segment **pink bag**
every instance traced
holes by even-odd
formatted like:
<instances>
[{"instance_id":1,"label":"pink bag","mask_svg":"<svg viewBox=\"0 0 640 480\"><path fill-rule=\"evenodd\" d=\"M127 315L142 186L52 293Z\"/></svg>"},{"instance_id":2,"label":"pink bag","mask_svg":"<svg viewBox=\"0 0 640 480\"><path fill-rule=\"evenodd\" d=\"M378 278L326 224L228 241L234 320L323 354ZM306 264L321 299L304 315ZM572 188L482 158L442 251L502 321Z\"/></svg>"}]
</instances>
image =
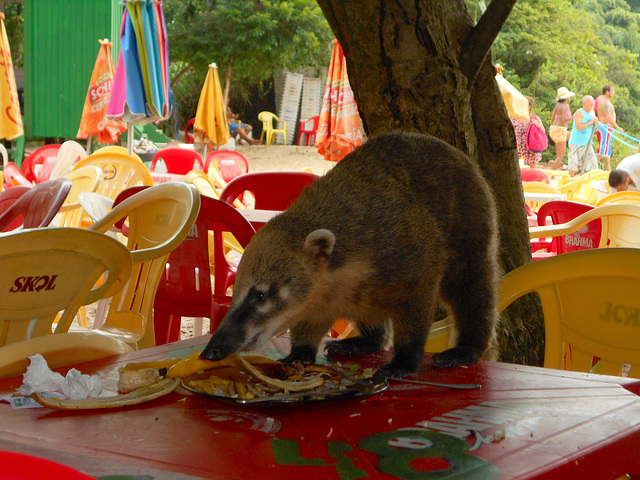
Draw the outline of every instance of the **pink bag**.
<instances>
[{"instance_id":1,"label":"pink bag","mask_svg":"<svg viewBox=\"0 0 640 480\"><path fill-rule=\"evenodd\" d=\"M528 150L539 153L545 151L548 147L548 139L544 131L532 122L530 122L528 126L527 135L527 146Z\"/></svg>"}]
</instances>

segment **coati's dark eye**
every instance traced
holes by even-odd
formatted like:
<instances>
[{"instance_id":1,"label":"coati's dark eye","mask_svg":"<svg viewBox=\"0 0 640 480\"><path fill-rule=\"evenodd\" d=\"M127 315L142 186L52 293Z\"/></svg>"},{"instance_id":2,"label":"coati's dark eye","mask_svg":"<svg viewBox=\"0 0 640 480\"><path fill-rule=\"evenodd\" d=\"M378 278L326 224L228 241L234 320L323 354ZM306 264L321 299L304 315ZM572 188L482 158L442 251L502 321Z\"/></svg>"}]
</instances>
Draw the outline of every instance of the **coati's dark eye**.
<instances>
[{"instance_id":1,"label":"coati's dark eye","mask_svg":"<svg viewBox=\"0 0 640 480\"><path fill-rule=\"evenodd\" d=\"M261 303L265 301L267 297L266 293L261 291L256 291L255 294L255 300L259 303Z\"/></svg>"}]
</instances>

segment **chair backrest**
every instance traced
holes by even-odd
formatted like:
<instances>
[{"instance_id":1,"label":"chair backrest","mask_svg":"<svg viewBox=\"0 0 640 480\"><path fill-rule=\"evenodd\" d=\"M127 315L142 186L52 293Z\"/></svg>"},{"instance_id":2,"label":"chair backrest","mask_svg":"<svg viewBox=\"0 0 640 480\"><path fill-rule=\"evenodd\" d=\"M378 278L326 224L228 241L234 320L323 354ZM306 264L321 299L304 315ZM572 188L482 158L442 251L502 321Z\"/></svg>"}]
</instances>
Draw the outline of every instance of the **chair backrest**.
<instances>
[{"instance_id":1,"label":"chair backrest","mask_svg":"<svg viewBox=\"0 0 640 480\"><path fill-rule=\"evenodd\" d=\"M530 228L530 238L541 238L564 235L580 231L585 226L597 219L601 219L602 232L597 244L590 239L586 238L581 243L588 248L617 247L629 247L640 248L640 205L620 204L613 204L592 209L565 223L557 225L534 227Z\"/></svg>"},{"instance_id":2,"label":"chair backrest","mask_svg":"<svg viewBox=\"0 0 640 480\"><path fill-rule=\"evenodd\" d=\"M68 330L80 306L114 294L122 288L131 270L132 260L129 251L119 242L105 235L81 229L67 228L45 228L17 232L0 237L0 346L51 333L53 322L58 312L63 311L54 333L62 333ZM99 287L94 287L105 271L109 273Z\"/></svg>"},{"instance_id":3,"label":"chair backrest","mask_svg":"<svg viewBox=\"0 0 640 480\"><path fill-rule=\"evenodd\" d=\"M566 183L561 185L557 187L560 193L566 195L567 201L572 201L574 195L581 185L579 182L572 182Z\"/></svg>"},{"instance_id":4,"label":"chair backrest","mask_svg":"<svg viewBox=\"0 0 640 480\"><path fill-rule=\"evenodd\" d=\"M152 172L156 171L158 162L164 162L167 173L178 174L184 175L194 169L204 170L203 160L201 156L196 150L184 149L176 147L170 147L158 151L153 157L150 169Z\"/></svg>"},{"instance_id":5,"label":"chair backrest","mask_svg":"<svg viewBox=\"0 0 640 480\"><path fill-rule=\"evenodd\" d=\"M201 195L207 196L212 198L219 199L219 195L214 186L211 182L207 174L200 170L192 170L185 175L184 182L193 184L197 188Z\"/></svg>"},{"instance_id":6,"label":"chair backrest","mask_svg":"<svg viewBox=\"0 0 640 480\"><path fill-rule=\"evenodd\" d=\"M68 173L76 163L87 156L86 150L77 142L73 140L67 140L61 145L57 155L57 159L50 176L50 179L60 178Z\"/></svg>"},{"instance_id":7,"label":"chair backrest","mask_svg":"<svg viewBox=\"0 0 640 480\"><path fill-rule=\"evenodd\" d=\"M604 205L617 203L630 204L640 205L640 192L636 191L619 191L621 192L616 192L603 198L596 203L596 207L604 206Z\"/></svg>"},{"instance_id":8,"label":"chair backrest","mask_svg":"<svg viewBox=\"0 0 640 480\"><path fill-rule=\"evenodd\" d=\"M8 162L3 169L3 173L5 189L10 188L14 186L22 186L29 187L33 185L33 183L26 179L16 164L12 162Z\"/></svg>"},{"instance_id":9,"label":"chair backrest","mask_svg":"<svg viewBox=\"0 0 640 480\"><path fill-rule=\"evenodd\" d=\"M196 218L200 207L200 195L194 186L181 182L169 182L145 189L121 202L116 198L113 208L103 218L87 228L104 233L114 225L126 220L127 232L127 246L131 252L133 260L133 268L127 286L112 299L104 324L99 328L103 333L111 335L139 348L143 348L155 345L155 336L153 322L153 303L160 278L164 271L167 257L186 237Z\"/></svg>"},{"instance_id":10,"label":"chair backrest","mask_svg":"<svg viewBox=\"0 0 640 480\"><path fill-rule=\"evenodd\" d=\"M510 272L501 279L499 291L499 311L503 310L514 301L526 294L534 291L539 294L544 314L545 330L545 367L586 372L590 371L594 363L598 364L596 370L601 374L620 375L629 366L628 376L640 378L640 330L638 326L638 313L640 309L640 250L633 248L616 249L594 249L557 256L524 265Z\"/></svg>"},{"instance_id":11,"label":"chair backrest","mask_svg":"<svg viewBox=\"0 0 640 480\"><path fill-rule=\"evenodd\" d=\"M65 174L63 178L67 178L72 181L72 186L66 199L59 211L59 218L56 218L55 222L58 226L71 227L81 227L84 218L86 214L79 200L80 193L95 192L101 183L103 178L103 172L98 166L87 166L72 171Z\"/></svg>"},{"instance_id":12,"label":"chair backrest","mask_svg":"<svg viewBox=\"0 0 640 480\"><path fill-rule=\"evenodd\" d=\"M27 156L23 161L21 167L21 171L24 177L31 182L39 182L48 180L56 162L58 152L61 146L58 144L48 144L39 148Z\"/></svg>"},{"instance_id":13,"label":"chair backrest","mask_svg":"<svg viewBox=\"0 0 640 480\"><path fill-rule=\"evenodd\" d=\"M21 186L16 186L0 191L0 216L24 194L29 191L31 187ZM22 225L23 220L23 216L16 216L9 224L5 226L5 231L10 231L14 230Z\"/></svg>"},{"instance_id":14,"label":"chair backrest","mask_svg":"<svg viewBox=\"0 0 640 480\"><path fill-rule=\"evenodd\" d=\"M104 148L90 155L76 163L74 169L78 169L86 166L96 166L102 169L103 173L103 181L95 192L113 199L125 188L140 184L149 186L153 185L153 180L149 171L140 159L122 152L123 151L115 149L120 147L110 147L110 149Z\"/></svg>"},{"instance_id":15,"label":"chair backrest","mask_svg":"<svg viewBox=\"0 0 640 480\"><path fill-rule=\"evenodd\" d=\"M212 163L218 167L223 179L227 182L240 175L248 173L249 169L249 165L247 159L240 153L236 151L226 150L217 150L211 152L207 157L205 162L204 171L208 172Z\"/></svg>"},{"instance_id":16,"label":"chair backrest","mask_svg":"<svg viewBox=\"0 0 640 480\"><path fill-rule=\"evenodd\" d=\"M24 228L44 227L49 225L57 213L64 202L72 186L71 180L62 178L54 180L43 182L32 187L25 193L2 214L0 216L0 231L9 231L10 226L15 225L15 218L23 218L21 223Z\"/></svg>"},{"instance_id":17,"label":"chair backrest","mask_svg":"<svg viewBox=\"0 0 640 480\"><path fill-rule=\"evenodd\" d=\"M560 191L556 188L547 183L535 181L528 181L522 183L523 191L531 193L547 193L560 194ZM526 205L529 207L532 212L537 213L538 209L546 202L538 201L525 201Z\"/></svg>"},{"instance_id":18,"label":"chair backrest","mask_svg":"<svg viewBox=\"0 0 640 480\"><path fill-rule=\"evenodd\" d=\"M207 197L202 197L200 210L193 229L182 243L169 256L166 272L161 279L156 296L154 310L181 316L212 318L211 331L215 330L221 321L231 300L226 294L227 288L232 285L235 277L231 272L231 267L225 255L223 232L231 232L243 248L247 246L255 232L254 228L235 208L221 201ZM210 257L213 257L215 283L212 296L210 273ZM213 250L209 244L209 232L213 232Z\"/></svg>"},{"instance_id":19,"label":"chair backrest","mask_svg":"<svg viewBox=\"0 0 640 480\"><path fill-rule=\"evenodd\" d=\"M184 129L185 137L184 142L188 144L193 144L194 142L193 131L193 127L195 123L195 118L193 118L189 120L185 126L185 131Z\"/></svg>"},{"instance_id":20,"label":"chair backrest","mask_svg":"<svg viewBox=\"0 0 640 480\"><path fill-rule=\"evenodd\" d=\"M247 190L255 196L255 208L263 210L284 210L288 208L304 189L316 180L319 176L308 172L283 172L259 172L249 173L237 177L227 184L220 196L220 200L230 204Z\"/></svg>"},{"instance_id":21,"label":"chair backrest","mask_svg":"<svg viewBox=\"0 0 640 480\"><path fill-rule=\"evenodd\" d=\"M548 175L544 172L538 169L526 168L521 168L521 177L523 182L535 181L536 182L542 182L550 184L550 180Z\"/></svg>"},{"instance_id":22,"label":"chair backrest","mask_svg":"<svg viewBox=\"0 0 640 480\"><path fill-rule=\"evenodd\" d=\"M596 247L599 244L602 233L602 223L600 219L595 219L578 230L565 236L554 236L552 250L559 254ZM537 214L537 222L539 226L546 226L548 217L553 225L563 224L594 208L593 206L577 202L563 201L553 201L545 203L541 206Z\"/></svg>"},{"instance_id":23,"label":"chair backrest","mask_svg":"<svg viewBox=\"0 0 640 480\"><path fill-rule=\"evenodd\" d=\"M585 173L584 174L572 177L563 177L559 179L558 185L560 186L567 183L580 182L580 183L592 180L597 180L599 176L603 173L603 170L597 168Z\"/></svg>"}]
</instances>

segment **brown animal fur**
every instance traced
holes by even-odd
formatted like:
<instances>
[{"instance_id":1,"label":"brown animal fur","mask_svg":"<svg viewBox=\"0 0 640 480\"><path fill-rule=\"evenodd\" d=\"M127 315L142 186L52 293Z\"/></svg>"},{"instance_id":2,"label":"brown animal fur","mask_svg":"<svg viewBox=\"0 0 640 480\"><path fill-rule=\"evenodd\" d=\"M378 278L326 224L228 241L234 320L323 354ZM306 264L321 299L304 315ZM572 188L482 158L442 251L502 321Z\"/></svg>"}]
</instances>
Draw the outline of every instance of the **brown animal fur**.
<instances>
[{"instance_id":1,"label":"brown animal fur","mask_svg":"<svg viewBox=\"0 0 640 480\"><path fill-rule=\"evenodd\" d=\"M427 334L440 299L449 304L456 319L458 337L456 346L432 357L433 363L442 366L453 366L472 363L492 351L497 320L496 305L497 271L496 260L497 238L496 213L492 194L477 165L459 151L434 137L416 134L394 133L375 137L346 157L327 174L304 191L293 205L258 231L244 253L237 274L233 299L229 312L202 354L203 358L220 359L236 351L258 348L280 331L291 329L292 350L286 361L313 362L320 342L337 317L349 318L358 324L360 336L330 343L329 353L354 354L377 351L384 347L386 326L389 322L393 332L394 358L383 370L386 374L399 375L415 371L419 367Z\"/></svg>"}]
</instances>

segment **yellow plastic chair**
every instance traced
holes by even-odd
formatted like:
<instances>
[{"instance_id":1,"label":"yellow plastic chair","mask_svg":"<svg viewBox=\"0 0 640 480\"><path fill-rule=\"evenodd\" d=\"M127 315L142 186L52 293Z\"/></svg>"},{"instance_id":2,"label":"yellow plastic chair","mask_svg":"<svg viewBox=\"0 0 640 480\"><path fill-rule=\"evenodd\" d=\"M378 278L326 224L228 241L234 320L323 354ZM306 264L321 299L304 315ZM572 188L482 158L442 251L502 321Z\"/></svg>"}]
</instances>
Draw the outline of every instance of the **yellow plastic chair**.
<instances>
[{"instance_id":1,"label":"yellow plastic chair","mask_svg":"<svg viewBox=\"0 0 640 480\"><path fill-rule=\"evenodd\" d=\"M597 249L574 252L544 259L519 267L503 277L500 284L498 310L502 311L515 300L530 292L538 292L542 304L545 327L545 353L544 366L550 368L615 375L626 375L636 378L640 377L640 331L637 318L640 307L640 250L632 248Z\"/></svg>"},{"instance_id":2,"label":"yellow plastic chair","mask_svg":"<svg viewBox=\"0 0 640 480\"><path fill-rule=\"evenodd\" d=\"M218 200L220 195L228 183L223 179L221 172L218 167L212 161L206 174L217 195ZM246 208L246 207L239 198L233 201L233 207L242 209Z\"/></svg>"},{"instance_id":3,"label":"yellow plastic chair","mask_svg":"<svg viewBox=\"0 0 640 480\"><path fill-rule=\"evenodd\" d=\"M55 330L56 334L67 332L80 306L94 302L104 297L112 296L122 288L131 271L132 265L131 253L120 242L100 233L74 228L39 228L6 235L0 237L0 346L51 334L53 323L58 313L63 310ZM108 276L97 287L96 284L106 271Z\"/></svg>"},{"instance_id":4,"label":"yellow plastic chair","mask_svg":"<svg viewBox=\"0 0 640 480\"><path fill-rule=\"evenodd\" d=\"M559 192L565 195L568 201L573 201L573 196L580 186L581 184L578 182L572 182L566 183L561 185L557 187Z\"/></svg>"},{"instance_id":5,"label":"yellow plastic chair","mask_svg":"<svg viewBox=\"0 0 640 480\"><path fill-rule=\"evenodd\" d=\"M169 182L140 191L112 208L106 215L88 228L92 230L105 233L118 222L126 221L127 233L127 244L133 259L133 266L130 277L125 288L112 298L105 321L97 330L103 333L119 339L138 349L155 346L155 337L153 321L153 307L156 291L169 254L182 242L189 232L197 216L200 206L200 194L194 186L181 182Z\"/></svg>"},{"instance_id":6,"label":"yellow plastic chair","mask_svg":"<svg viewBox=\"0 0 640 480\"><path fill-rule=\"evenodd\" d=\"M79 194L86 192L96 192L103 179L103 173L101 169L95 166L87 166L69 172L63 177L70 179L72 183L71 189L64 203L60 208L58 216L54 219L54 223L61 227L81 227L85 213L79 201Z\"/></svg>"},{"instance_id":7,"label":"yellow plastic chair","mask_svg":"<svg viewBox=\"0 0 640 480\"><path fill-rule=\"evenodd\" d=\"M614 247L627 247L640 248L640 205L622 204L614 204L597 207L581 215L566 223L546 226L533 227L529 229L531 239L562 236L576 232L595 219L601 219L602 229L599 243L593 248Z\"/></svg>"},{"instance_id":8,"label":"yellow plastic chair","mask_svg":"<svg viewBox=\"0 0 640 480\"><path fill-rule=\"evenodd\" d=\"M604 206L610 204L618 204L616 203L629 204L640 205L640 192L636 191L620 191L607 196L602 199L596 203L596 207Z\"/></svg>"},{"instance_id":9,"label":"yellow plastic chair","mask_svg":"<svg viewBox=\"0 0 640 480\"><path fill-rule=\"evenodd\" d=\"M568 176L564 177L561 177L559 181L558 186L568 183L575 182L583 182L593 180L597 180L596 176L597 177L603 173L603 170L597 168L583 174L572 177ZM608 172L607 177L608 179Z\"/></svg>"},{"instance_id":10,"label":"yellow plastic chair","mask_svg":"<svg viewBox=\"0 0 640 480\"><path fill-rule=\"evenodd\" d=\"M142 161L136 156L131 156L121 151L122 147L106 147L87 157L81 160L75 165L74 170L88 166L98 166L103 172L103 180L96 192L107 197L114 199L125 188L137 185L143 185L152 186L154 183L149 171Z\"/></svg>"},{"instance_id":11,"label":"yellow plastic chair","mask_svg":"<svg viewBox=\"0 0 640 480\"><path fill-rule=\"evenodd\" d=\"M187 173L183 182L193 184L197 188L201 195L204 195L215 199L219 199L219 194L210 180L206 173L200 170L192 170Z\"/></svg>"},{"instance_id":12,"label":"yellow plastic chair","mask_svg":"<svg viewBox=\"0 0 640 480\"><path fill-rule=\"evenodd\" d=\"M76 163L87 156L85 149L77 142L73 140L66 140L59 148L56 161L49 179L55 179L64 176L69 173L75 164Z\"/></svg>"},{"instance_id":13,"label":"yellow plastic chair","mask_svg":"<svg viewBox=\"0 0 640 480\"><path fill-rule=\"evenodd\" d=\"M545 350L544 367L549 368L640 378L640 331L637 320L637 313L640 309L640 250L632 248L582 250L543 259L518 267L501 278L499 288L498 311L501 312L517 299L529 293L536 292L540 297L545 323ZM443 351L452 332L452 317L434 323L425 350L431 352Z\"/></svg>"},{"instance_id":14,"label":"yellow plastic chair","mask_svg":"<svg viewBox=\"0 0 640 480\"><path fill-rule=\"evenodd\" d=\"M560 194L561 192L556 188L544 182L536 182L533 181L529 182L522 182L523 192L538 193L545 193ZM539 201L524 201L535 214L539 209L545 202Z\"/></svg>"},{"instance_id":15,"label":"yellow plastic chair","mask_svg":"<svg viewBox=\"0 0 640 480\"><path fill-rule=\"evenodd\" d=\"M266 144L268 145L275 141L275 137L277 133L281 133L283 136L283 141L285 145L287 141L286 130L286 123L278 118L273 112L264 111L259 113L258 118L263 124L263 130L261 134L261 140L266 137ZM281 129L274 128L273 121L282 125Z\"/></svg>"}]
</instances>

